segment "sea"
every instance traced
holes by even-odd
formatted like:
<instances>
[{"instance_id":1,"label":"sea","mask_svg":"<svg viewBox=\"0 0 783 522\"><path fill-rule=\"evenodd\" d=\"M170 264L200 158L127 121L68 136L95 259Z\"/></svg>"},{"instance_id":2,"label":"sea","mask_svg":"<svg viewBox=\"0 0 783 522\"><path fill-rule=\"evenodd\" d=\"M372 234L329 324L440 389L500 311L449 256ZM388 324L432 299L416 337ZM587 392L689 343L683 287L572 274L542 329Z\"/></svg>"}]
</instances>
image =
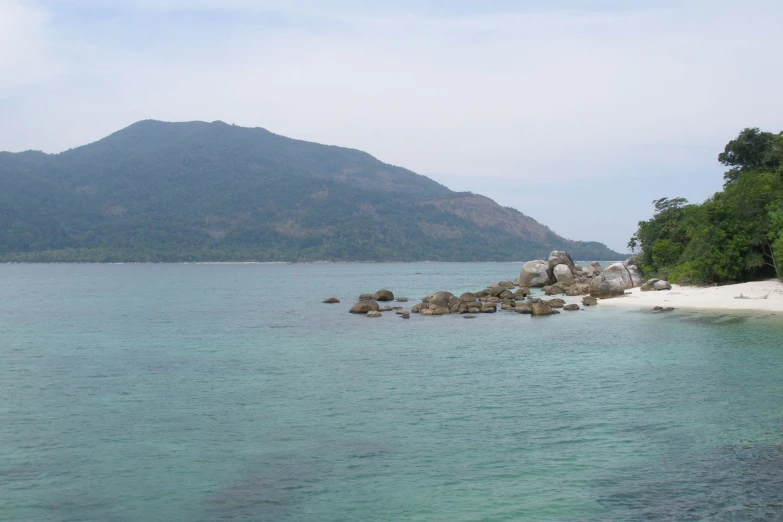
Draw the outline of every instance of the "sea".
<instances>
[{"instance_id":1,"label":"sea","mask_svg":"<svg viewBox=\"0 0 783 522\"><path fill-rule=\"evenodd\" d=\"M392 264L0 264L0 521L486 521L783 520L783 314L676 311L668 313L596 307L549 317L534 317L504 311L467 320L457 315L403 319L391 312L374 319L347 313L359 294L385 288L412 301L438 290L460 293L519 276L520 263L403 263ZM321 304L334 295L341 304Z\"/></svg>"}]
</instances>

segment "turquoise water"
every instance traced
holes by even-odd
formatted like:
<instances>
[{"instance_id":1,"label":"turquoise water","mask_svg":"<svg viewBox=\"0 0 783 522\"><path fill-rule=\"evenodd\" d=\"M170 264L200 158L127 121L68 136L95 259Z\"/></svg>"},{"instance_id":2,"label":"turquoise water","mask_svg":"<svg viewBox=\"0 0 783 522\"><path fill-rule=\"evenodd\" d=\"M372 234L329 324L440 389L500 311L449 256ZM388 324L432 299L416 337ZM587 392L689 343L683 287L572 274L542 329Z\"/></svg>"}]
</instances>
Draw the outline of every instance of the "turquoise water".
<instances>
[{"instance_id":1,"label":"turquoise water","mask_svg":"<svg viewBox=\"0 0 783 522\"><path fill-rule=\"evenodd\" d=\"M782 520L783 514L783 316L766 314L651 313L598 308L539 318L503 312L467 320L457 316L368 319L346 313L356 295L385 287L414 299L443 288L457 293L518 275L519 264L194 265L0 265L0 520L68 521L207 520L357 521L650 520ZM338 306L319 303L331 295L344 299Z\"/></svg>"}]
</instances>

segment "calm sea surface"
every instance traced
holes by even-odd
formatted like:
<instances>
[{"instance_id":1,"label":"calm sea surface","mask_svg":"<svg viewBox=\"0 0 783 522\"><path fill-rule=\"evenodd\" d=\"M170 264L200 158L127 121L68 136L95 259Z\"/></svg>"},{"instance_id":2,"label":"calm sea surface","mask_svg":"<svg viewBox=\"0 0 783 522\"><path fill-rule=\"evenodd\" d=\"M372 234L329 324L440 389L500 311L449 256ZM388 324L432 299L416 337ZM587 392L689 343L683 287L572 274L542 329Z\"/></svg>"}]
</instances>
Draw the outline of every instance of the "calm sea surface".
<instances>
[{"instance_id":1,"label":"calm sea surface","mask_svg":"<svg viewBox=\"0 0 783 522\"><path fill-rule=\"evenodd\" d=\"M458 521L783 520L783 316L676 312L664 314L596 308L542 319L504 312L466 320L458 316L367 319L346 313L359 293L385 288L413 299L443 289L457 293L518 276L519 264L179 265L0 265L0 521L148 521L272 520L295 521ZM340 305L320 304L329 295L344 299Z\"/></svg>"}]
</instances>

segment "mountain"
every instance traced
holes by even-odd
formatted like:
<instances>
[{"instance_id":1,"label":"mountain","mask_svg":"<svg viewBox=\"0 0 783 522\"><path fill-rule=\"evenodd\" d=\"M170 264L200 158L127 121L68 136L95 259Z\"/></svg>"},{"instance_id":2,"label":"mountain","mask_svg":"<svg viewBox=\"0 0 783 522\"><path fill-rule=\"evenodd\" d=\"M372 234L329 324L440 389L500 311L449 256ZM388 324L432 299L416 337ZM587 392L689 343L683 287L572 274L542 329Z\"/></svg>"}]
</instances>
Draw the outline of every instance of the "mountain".
<instances>
[{"instance_id":1,"label":"mountain","mask_svg":"<svg viewBox=\"0 0 783 522\"><path fill-rule=\"evenodd\" d=\"M599 243L566 240L526 215L473 193L457 193L424 176L384 163L361 151L286 138L260 128L244 128L219 122L169 123L143 120L94 143L53 155L40 152L0 153L0 261L192 261L433 260L454 261L539 259L555 248L568 250L574 257L586 259L617 259L622 256Z\"/></svg>"}]
</instances>

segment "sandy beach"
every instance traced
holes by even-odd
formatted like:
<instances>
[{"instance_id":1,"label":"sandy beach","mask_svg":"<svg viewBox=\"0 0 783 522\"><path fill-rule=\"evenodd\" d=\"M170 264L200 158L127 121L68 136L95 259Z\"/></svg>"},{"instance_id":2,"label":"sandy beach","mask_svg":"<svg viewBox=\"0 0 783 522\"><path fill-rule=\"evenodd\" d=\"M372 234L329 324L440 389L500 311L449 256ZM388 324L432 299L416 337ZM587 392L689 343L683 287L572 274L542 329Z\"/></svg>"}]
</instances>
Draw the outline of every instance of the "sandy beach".
<instances>
[{"instance_id":1,"label":"sandy beach","mask_svg":"<svg viewBox=\"0 0 783 522\"><path fill-rule=\"evenodd\" d=\"M697 309L777 311L783 312L783 283L776 280L763 281L712 287L701 287L672 285L672 290L666 291L654 291L642 292L639 287L627 291L624 297L600 300L600 306L630 307L637 308L652 308L656 306ZM744 298L737 299L740 295Z\"/></svg>"}]
</instances>

